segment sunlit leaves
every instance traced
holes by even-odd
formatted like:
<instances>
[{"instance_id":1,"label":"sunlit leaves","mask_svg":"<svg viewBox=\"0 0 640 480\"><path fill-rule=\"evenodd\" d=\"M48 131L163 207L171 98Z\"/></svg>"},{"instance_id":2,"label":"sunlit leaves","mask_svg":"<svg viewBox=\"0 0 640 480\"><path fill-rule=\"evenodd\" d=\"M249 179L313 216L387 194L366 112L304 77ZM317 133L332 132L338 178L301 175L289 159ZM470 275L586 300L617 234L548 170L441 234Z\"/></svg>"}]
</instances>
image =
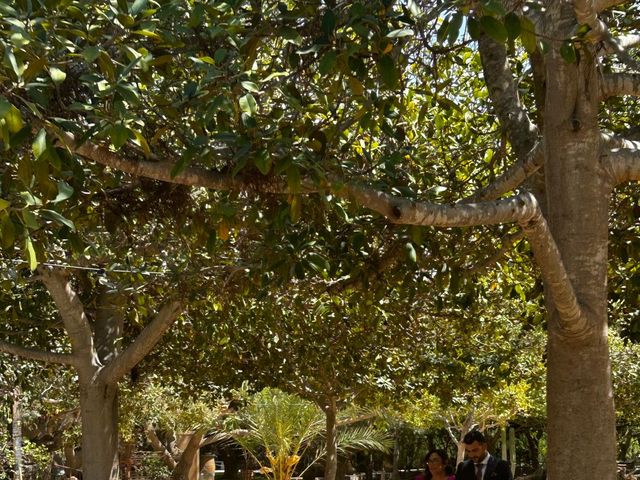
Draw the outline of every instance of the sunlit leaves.
<instances>
[{"instance_id":1,"label":"sunlit leaves","mask_svg":"<svg viewBox=\"0 0 640 480\"><path fill-rule=\"evenodd\" d=\"M41 129L38 133L32 145L32 149L35 157L37 159L43 154L47 147L46 140L46 133L44 129Z\"/></svg>"},{"instance_id":2,"label":"sunlit leaves","mask_svg":"<svg viewBox=\"0 0 640 480\"><path fill-rule=\"evenodd\" d=\"M256 101L254 97L249 93L240 98L239 102L241 110L246 114L252 117L256 115L258 110Z\"/></svg>"},{"instance_id":3,"label":"sunlit leaves","mask_svg":"<svg viewBox=\"0 0 640 480\"><path fill-rule=\"evenodd\" d=\"M59 84L63 82L66 78L66 74L64 71L57 67L50 67L49 69L49 73L51 77L51 78L55 84Z\"/></svg>"},{"instance_id":4,"label":"sunlit leaves","mask_svg":"<svg viewBox=\"0 0 640 480\"><path fill-rule=\"evenodd\" d=\"M29 269L33 271L37 268L38 262L35 250L31 238L27 237L25 240L25 245L24 249L25 255L28 260Z\"/></svg>"}]
</instances>

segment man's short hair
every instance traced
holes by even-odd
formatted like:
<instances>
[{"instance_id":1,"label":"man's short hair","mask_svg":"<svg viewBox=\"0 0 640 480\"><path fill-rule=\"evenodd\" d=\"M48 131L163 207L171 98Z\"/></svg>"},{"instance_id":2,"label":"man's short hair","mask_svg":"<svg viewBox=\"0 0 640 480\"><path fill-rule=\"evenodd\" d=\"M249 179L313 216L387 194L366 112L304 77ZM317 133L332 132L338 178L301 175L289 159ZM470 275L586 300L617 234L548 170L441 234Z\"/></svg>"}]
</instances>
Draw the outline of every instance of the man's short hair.
<instances>
[{"instance_id":1,"label":"man's short hair","mask_svg":"<svg viewBox=\"0 0 640 480\"><path fill-rule=\"evenodd\" d=\"M480 443L486 443L486 441L484 435L478 430L472 430L465 435L463 439L463 443L469 445L475 442L476 441Z\"/></svg>"}]
</instances>

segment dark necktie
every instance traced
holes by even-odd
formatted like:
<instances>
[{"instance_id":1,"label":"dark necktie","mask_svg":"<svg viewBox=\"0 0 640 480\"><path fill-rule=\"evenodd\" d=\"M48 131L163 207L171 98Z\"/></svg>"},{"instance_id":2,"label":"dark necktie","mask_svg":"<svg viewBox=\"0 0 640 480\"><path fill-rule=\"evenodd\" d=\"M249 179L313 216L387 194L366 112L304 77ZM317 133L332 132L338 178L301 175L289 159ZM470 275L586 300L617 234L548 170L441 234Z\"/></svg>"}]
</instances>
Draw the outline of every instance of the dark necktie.
<instances>
[{"instance_id":1,"label":"dark necktie","mask_svg":"<svg viewBox=\"0 0 640 480\"><path fill-rule=\"evenodd\" d=\"M481 464L475 464L475 470L476 468L475 474L476 480L482 480L483 466L485 465Z\"/></svg>"}]
</instances>

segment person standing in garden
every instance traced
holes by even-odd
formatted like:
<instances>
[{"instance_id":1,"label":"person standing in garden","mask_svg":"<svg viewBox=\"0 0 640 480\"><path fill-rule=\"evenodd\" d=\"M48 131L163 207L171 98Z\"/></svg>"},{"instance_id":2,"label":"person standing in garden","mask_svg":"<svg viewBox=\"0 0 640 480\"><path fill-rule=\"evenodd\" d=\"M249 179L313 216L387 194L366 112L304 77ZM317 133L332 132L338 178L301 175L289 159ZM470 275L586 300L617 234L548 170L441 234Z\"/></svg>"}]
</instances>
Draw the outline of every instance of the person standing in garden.
<instances>
[{"instance_id":1,"label":"person standing in garden","mask_svg":"<svg viewBox=\"0 0 640 480\"><path fill-rule=\"evenodd\" d=\"M474 430L465 435L463 440L467 460L458 465L456 473L456 480L513 480L512 473L508 462L493 456L488 452L487 445L484 435L480 431Z\"/></svg>"},{"instance_id":2,"label":"person standing in garden","mask_svg":"<svg viewBox=\"0 0 640 480\"><path fill-rule=\"evenodd\" d=\"M453 474L453 470L449 462L447 454L444 450L434 449L429 451L425 457L425 463L426 467L424 472L419 474L415 478L415 480L455 480L455 476Z\"/></svg>"}]
</instances>

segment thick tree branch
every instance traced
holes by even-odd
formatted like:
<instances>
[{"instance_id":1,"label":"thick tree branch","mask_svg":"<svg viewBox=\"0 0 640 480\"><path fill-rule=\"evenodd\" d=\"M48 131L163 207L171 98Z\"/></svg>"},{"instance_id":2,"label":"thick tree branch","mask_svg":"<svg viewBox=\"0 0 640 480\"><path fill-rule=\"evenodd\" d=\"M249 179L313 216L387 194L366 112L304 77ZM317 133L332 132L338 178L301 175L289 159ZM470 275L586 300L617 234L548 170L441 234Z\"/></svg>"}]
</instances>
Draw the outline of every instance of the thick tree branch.
<instances>
[{"instance_id":1,"label":"thick tree branch","mask_svg":"<svg viewBox=\"0 0 640 480\"><path fill-rule=\"evenodd\" d=\"M169 451L165 447L157 435L155 429L152 424L148 423L145 427L145 435L147 439L150 443L154 451L159 453L162 461L171 471L175 469L177 463Z\"/></svg>"},{"instance_id":2,"label":"thick tree branch","mask_svg":"<svg viewBox=\"0 0 640 480\"><path fill-rule=\"evenodd\" d=\"M163 307L151 323L145 327L132 344L129 345L123 353L101 370L95 381L106 383L115 383L126 374L143 358L147 355L160 339L182 311L182 304L178 301L171 301Z\"/></svg>"},{"instance_id":3,"label":"thick tree branch","mask_svg":"<svg viewBox=\"0 0 640 480\"><path fill-rule=\"evenodd\" d=\"M259 177L244 178L239 174L234 176L229 173L212 171L196 166L190 166L175 175L171 175L175 162L167 161L161 162L141 160L135 161L122 158L106 148L87 141L80 145L76 141L74 135L56 128L50 127L50 132L57 137L64 146L74 153L102 165L136 176L141 176L171 183L208 188L216 190L232 190L236 191L245 190L259 191L267 193L285 193L289 190L286 181L276 180L267 176ZM299 189L304 193L309 193L315 189L303 185Z\"/></svg>"},{"instance_id":4,"label":"thick tree branch","mask_svg":"<svg viewBox=\"0 0 640 480\"><path fill-rule=\"evenodd\" d=\"M467 198L462 200L460 203L469 203L473 202L493 200L498 198L504 194L512 191L519 186L529 177L544 165L544 143L538 142L534 148L525 156L519 160L500 176L487 186Z\"/></svg>"},{"instance_id":5,"label":"thick tree branch","mask_svg":"<svg viewBox=\"0 0 640 480\"><path fill-rule=\"evenodd\" d=\"M640 35L636 34L628 34L630 35L625 35L618 37L617 41L620 46L625 49L630 48L637 47L640 43Z\"/></svg>"},{"instance_id":6,"label":"thick tree branch","mask_svg":"<svg viewBox=\"0 0 640 480\"><path fill-rule=\"evenodd\" d=\"M640 149L640 141L632 140L620 136L607 133L602 133L601 138L603 145L610 149Z\"/></svg>"},{"instance_id":7,"label":"thick tree branch","mask_svg":"<svg viewBox=\"0 0 640 480\"><path fill-rule=\"evenodd\" d=\"M194 457L198 454L205 431L204 428L193 432L184 450L181 455L179 460L171 476L171 480L180 480L187 477L187 468L192 464Z\"/></svg>"},{"instance_id":8,"label":"thick tree branch","mask_svg":"<svg viewBox=\"0 0 640 480\"><path fill-rule=\"evenodd\" d=\"M94 365L98 364L97 358L93 343L93 335L81 301L72 286L66 274L59 270L51 267L40 266L38 269L41 279L51 295L59 311L72 345L74 355L80 355L84 358L91 358Z\"/></svg>"},{"instance_id":9,"label":"thick tree branch","mask_svg":"<svg viewBox=\"0 0 640 480\"><path fill-rule=\"evenodd\" d=\"M604 74L601 81L601 95L603 99L615 96L629 95L634 96L640 96L640 74L634 74L617 73L613 74Z\"/></svg>"},{"instance_id":10,"label":"thick tree branch","mask_svg":"<svg viewBox=\"0 0 640 480\"><path fill-rule=\"evenodd\" d=\"M535 215L530 219L518 222L526 233L547 289L559 314L558 319L560 330L566 337L581 337L588 333L591 327L586 315L582 310L579 304L556 243L552 236L547 223L539 208Z\"/></svg>"},{"instance_id":11,"label":"thick tree branch","mask_svg":"<svg viewBox=\"0 0 640 480\"><path fill-rule=\"evenodd\" d=\"M354 199L361 205L378 212L393 222L402 224L438 226L443 227L469 226L516 222L521 226L529 238L536 261L540 268L548 290L560 315L561 330L568 336L580 336L588 330L589 324L580 307L570 280L567 274L559 251L536 199L532 194L526 193L498 201L472 204L458 204L451 206L434 205L424 202L420 203L373 190L349 186L344 186L342 193Z\"/></svg>"},{"instance_id":12,"label":"thick tree branch","mask_svg":"<svg viewBox=\"0 0 640 480\"><path fill-rule=\"evenodd\" d=\"M354 199L362 206L378 212L394 223L403 224L448 227L481 225L518 222L532 238L532 247L545 257L538 261L548 285L561 314L564 329L569 335L585 331L585 323L556 246L533 194L523 194L494 202L462 204L446 206L413 201L356 185L340 184L336 182L333 187L337 196ZM164 308L152 323L142 332L137 340L115 361L100 372L99 376L101 381L116 381L133 367L155 344L178 314L181 307L178 302L174 302ZM519 104L516 93L507 94L513 87L513 82L508 82L505 75L502 86L493 90L499 103L504 102L500 109L507 123L512 122L511 129L516 125L526 126L526 135L513 134L520 148L530 145L521 155L526 156L532 148L536 130L529 121ZM74 151L90 158L95 154L95 160L118 169L124 168L131 173L176 183L176 178L166 174L171 171L171 165L163 165L159 172L155 169L137 169L134 164L122 160L107 150L91 145L87 154L82 154L79 147ZM193 175L187 170L181 180L186 184L211 188L227 188L234 184L215 182L209 185L201 176ZM74 148L73 136L67 137L65 133L63 137ZM503 50L494 58L502 58ZM553 261L548 261L548 256L553 257ZM154 175L164 175L160 179ZM491 51L495 46L489 45Z\"/></svg>"},{"instance_id":13,"label":"thick tree branch","mask_svg":"<svg viewBox=\"0 0 640 480\"><path fill-rule=\"evenodd\" d=\"M602 166L609 175L613 186L619 185L628 181L636 181L640 180L640 149L636 148L621 148L617 149L613 149L601 158Z\"/></svg>"},{"instance_id":14,"label":"thick tree branch","mask_svg":"<svg viewBox=\"0 0 640 480\"><path fill-rule=\"evenodd\" d=\"M603 22L600 21L598 17L598 10L595 8L593 0L574 0L574 8L576 19L579 24L588 25L591 29L589 36L592 41L601 40L606 31L606 27Z\"/></svg>"},{"instance_id":15,"label":"thick tree branch","mask_svg":"<svg viewBox=\"0 0 640 480\"><path fill-rule=\"evenodd\" d=\"M604 26L604 33L599 37L603 40L605 47L605 52L615 54L618 58L618 60L633 70L640 70L640 63L635 58L631 56L627 50L627 45L620 39L614 38L608 30L606 26Z\"/></svg>"},{"instance_id":16,"label":"thick tree branch","mask_svg":"<svg viewBox=\"0 0 640 480\"><path fill-rule=\"evenodd\" d=\"M596 12L600 12L621 4L627 3L630 0L593 0L593 7Z\"/></svg>"},{"instance_id":17,"label":"thick tree branch","mask_svg":"<svg viewBox=\"0 0 640 480\"><path fill-rule=\"evenodd\" d=\"M598 18L598 14L602 9L602 5L598 5L592 0L574 0L574 10L578 23L588 25L591 29L587 34L586 38L594 43L603 41L606 47L606 51L615 53L620 61L624 63L632 69L637 70L640 68L640 64L626 51L626 43L629 40L622 41L613 37L606 24Z\"/></svg>"},{"instance_id":18,"label":"thick tree branch","mask_svg":"<svg viewBox=\"0 0 640 480\"><path fill-rule=\"evenodd\" d=\"M75 366L76 360L74 356L67 354L62 354L24 347L15 345L4 341L0 341L0 351L28 359L58 364Z\"/></svg>"},{"instance_id":19,"label":"thick tree branch","mask_svg":"<svg viewBox=\"0 0 640 480\"><path fill-rule=\"evenodd\" d=\"M498 43L487 36L483 34L478 41L479 51L481 55L484 76L492 103L516 155L520 159L524 158L531 150L536 142L538 134L537 128L530 120L520 101L516 82L510 68L506 50L504 45Z\"/></svg>"},{"instance_id":20,"label":"thick tree branch","mask_svg":"<svg viewBox=\"0 0 640 480\"><path fill-rule=\"evenodd\" d=\"M438 205L425 202L418 202L371 189L352 185L344 185L338 194L353 199L362 206L380 213L392 222L400 224L448 227L472 226L515 222L532 217L535 213L537 208L537 202L532 202L528 193L490 202L449 205Z\"/></svg>"}]
</instances>

